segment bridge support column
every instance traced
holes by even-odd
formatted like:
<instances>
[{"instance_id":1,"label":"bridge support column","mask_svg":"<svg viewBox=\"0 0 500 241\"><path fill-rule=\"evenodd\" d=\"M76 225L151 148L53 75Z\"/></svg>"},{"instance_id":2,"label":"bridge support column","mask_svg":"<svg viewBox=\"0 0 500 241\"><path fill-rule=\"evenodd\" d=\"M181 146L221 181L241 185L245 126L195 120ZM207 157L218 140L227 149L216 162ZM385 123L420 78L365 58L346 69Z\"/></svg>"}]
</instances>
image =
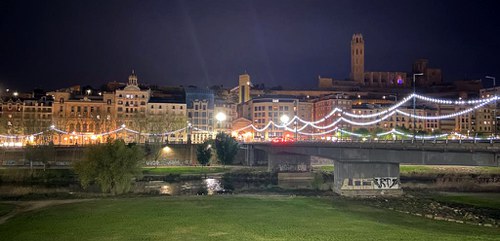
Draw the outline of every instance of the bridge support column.
<instances>
[{"instance_id":1,"label":"bridge support column","mask_svg":"<svg viewBox=\"0 0 500 241\"><path fill-rule=\"evenodd\" d=\"M311 169L311 158L309 155L305 155L293 153L279 152L281 153L268 153L268 171L275 172L309 172Z\"/></svg>"},{"instance_id":2,"label":"bridge support column","mask_svg":"<svg viewBox=\"0 0 500 241\"><path fill-rule=\"evenodd\" d=\"M245 165L250 166L254 166L255 158L255 153L254 146L252 145L246 145L246 147L244 147L245 151Z\"/></svg>"},{"instance_id":3,"label":"bridge support column","mask_svg":"<svg viewBox=\"0 0 500 241\"><path fill-rule=\"evenodd\" d=\"M380 196L384 195L393 196L398 196L402 194L402 190L400 186L400 174L399 163L362 160L350 160L346 161L334 161L334 192L344 196Z\"/></svg>"}]
</instances>

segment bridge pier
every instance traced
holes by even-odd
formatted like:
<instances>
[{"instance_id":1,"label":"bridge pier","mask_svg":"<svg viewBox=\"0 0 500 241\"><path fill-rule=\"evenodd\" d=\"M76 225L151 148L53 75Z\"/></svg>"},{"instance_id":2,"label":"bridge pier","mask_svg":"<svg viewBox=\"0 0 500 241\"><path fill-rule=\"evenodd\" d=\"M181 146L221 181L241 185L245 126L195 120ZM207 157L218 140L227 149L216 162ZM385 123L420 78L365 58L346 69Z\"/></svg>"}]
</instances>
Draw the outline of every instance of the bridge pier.
<instances>
[{"instance_id":1,"label":"bridge pier","mask_svg":"<svg viewBox=\"0 0 500 241\"><path fill-rule=\"evenodd\" d=\"M402 190L400 186L400 174L399 163L363 160L354 160L340 161L336 160L334 163L334 192L344 196L398 196L402 194Z\"/></svg>"},{"instance_id":2,"label":"bridge pier","mask_svg":"<svg viewBox=\"0 0 500 241\"><path fill-rule=\"evenodd\" d=\"M280 152L278 153L268 153L268 171L273 172L307 172L311 171L311 157L308 155L293 153Z\"/></svg>"}]
</instances>

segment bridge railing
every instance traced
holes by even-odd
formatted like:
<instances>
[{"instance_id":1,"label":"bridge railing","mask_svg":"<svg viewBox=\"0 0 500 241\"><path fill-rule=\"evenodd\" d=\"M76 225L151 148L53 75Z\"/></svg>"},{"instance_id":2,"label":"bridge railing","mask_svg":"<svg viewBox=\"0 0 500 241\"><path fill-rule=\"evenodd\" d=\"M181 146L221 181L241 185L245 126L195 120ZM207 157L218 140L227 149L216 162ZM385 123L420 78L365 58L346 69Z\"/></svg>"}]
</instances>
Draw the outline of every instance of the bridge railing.
<instances>
[{"instance_id":1,"label":"bridge railing","mask_svg":"<svg viewBox=\"0 0 500 241\"><path fill-rule=\"evenodd\" d=\"M346 141L300 141L284 143L260 142L246 142L240 144L275 146L298 146L302 145L306 146L331 147L359 148L380 149L387 149L418 150L427 150L444 151L448 150L467 151L477 151L496 152L500 152L500 145L498 140L488 141L489 142L479 141L475 142L470 140L418 140L414 141L410 140L368 140L364 141L350 140Z\"/></svg>"},{"instance_id":2,"label":"bridge railing","mask_svg":"<svg viewBox=\"0 0 500 241\"><path fill-rule=\"evenodd\" d=\"M366 140L337 140L333 141L323 140L302 140L286 142L282 142L279 144L302 143L333 143L331 144L338 143L396 143L409 144L407 143L416 144L422 143L445 144L449 144L447 143L454 144L500 144L500 139L477 140L469 139L464 139L460 140L458 139L452 140L444 139L446 140L438 139L432 139L413 140L409 139L391 140L380 140L368 139ZM261 143L274 143L269 141L243 141L242 144Z\"/></svg>"}]
</instances>

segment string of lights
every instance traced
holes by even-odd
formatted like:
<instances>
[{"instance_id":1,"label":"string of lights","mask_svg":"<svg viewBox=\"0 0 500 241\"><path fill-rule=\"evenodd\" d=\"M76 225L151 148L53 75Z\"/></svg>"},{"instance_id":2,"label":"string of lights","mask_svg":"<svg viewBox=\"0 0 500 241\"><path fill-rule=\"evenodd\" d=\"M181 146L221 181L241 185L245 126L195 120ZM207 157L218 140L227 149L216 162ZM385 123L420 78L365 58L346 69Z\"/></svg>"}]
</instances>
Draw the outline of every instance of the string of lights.
<instances>
[{"instance_id":1,"label":"string of lights","mask_svg":"<svg viewBox=\"0 0 500 241\"><path fill-rule=\"evenodd\" d=\"M330 124L325 126L319 126L315 124L322 122L320 121L313 121L315 122L306 121L296 116L293 117L292 120L283 125L287 126L291 124L296 120L300 120L299 121L305 124L300 130L302 130L309 126L322 130L331 128L336 125L341 121L347 122L352 125L358 125L363 126L372 125L380 122L395 114L396 112L406 116L413 117L419 119L436 120L443 119L447 119L466 114L477 109L482 107L498 99L497 95L487 99L475 100L467 101L466 104L481 103L480 104L465 110L450 114L446 115L436 116L423 116L410 114L403 111L397 109L396 108L400 106L404 103L415 97L417 95L411 95L402 101L395 105L381 112L376 113L368 115L364 115L346 114L349 113L337 108L330 112L327 116L333 113L340 112L352 117L359 118L370 118L384 114L386 115L378 119L366 122L361 122L350 120L346 118L342 117ZM257 128L252 124L235 131L240 131L252 127L256 131L260 132L264 131L272 125L273 125L279 128L284 128L280 125L276 125L271 120L267 125L262 128ZM394 110L395 108L397 110L391 112L387 114L387 110ZM433 100L438 100L430 98L421 96L419 97L426 98ZM440 100L447 103L452 101L444 100ZM461 105L464 103L456 101L457 104ZM326 120L326 118L321 118L322 121Z\"/></svg>"},{"instance_id":2,"label":"string of lights","mask_svg":"<svg viewBox=\"0 0 500 241\"><path fill-rule=\"evenodd\" d=\"M413 137L413 135L412 134L404 133L395 129L393 129L390 131L384 132L376 134L377 137L389 135L395 134L408 137ZM416 135L415 138L420 139L436 139L445 137L450 135L452 134L441 134L439 135L434 135L428 136L420 135Z\"/></svg>"},{"instance_id":3,"label":"string of lights","mask_svg":"<svg viewBox=\"0 0 500 241\"><path fill-rule=\"evenodd\" d=\"M447 119L466 114L484 106L496 100L498 98L494 97L496 98L491 98L486 102L484 102L473 107L457 112L446 115L436 116L426 116L414 115L410 113L406 113L406 112L400 110L396 110L398 113L412 118L428 120L434 120Z\"/></svg>"},{"instance_id":4,"label":"string of lights","mask_svg":"<svg viewBox=\"0 0 500 241\"><path fill-rule=\"evenodd\" d=\"M167 135L182 131L187 128L182 128L177 130L161 133L141 133L138 131L127 128L123 125L121 127L111 131L97 134L80 133L63 131L51 125L51 130L64 134L68 134L76 136L104 136L112 134L123 130L137 134L152 136L155 135L159 136L163 135ZM273 125L278 128L285 128L289 131L297 131L298 134L310 136L315 136L328 134L332 132L339 132L353 136L360 137L370 137L373 135L365 135L344 130L337 127L323 132L311 133L299 131L300 129L295 130L287 127L286 124L280 125L270 122L267 126ZM452 135L456 135L461 139L473 139L477 140L490 139L496 139L493 137L487 138L471 137L455 132L451 133L443 134L426 136L424 135L418 135L414 137L417 139L437 139L445 137ZM414 135L399 131L393 128L392 130L385 132L373 134L378 137L394 134L411 138ZM40 135L47 131L42 132L34 133L30 135L0 135L0 138L4 138L13 139L17 138L20 139ZM209 132L209 131L195 127L190 127L193 129L199 131L205 132ZM253 128L257 130L264 131L265 127L261 129Z\"/></svg>"},{"instance_id":5,"label":"string of lights","mask_svg":"<svg viewBox=\"0 0 500 241\"><path fill-rule=\"evenodd\" d=\"M475 104L484 102L488 101L488 99L484 99L468 100L467 101L463 100L454 100L456 101L450 100L440 99L428 97L416 94L413 94L415 98L429 102L431 102L441 104L447 104L452 105L450 104L458 105ZM495 98L495 97L496 96L492 97Z\"/></svg>"},{"instance_id":6,"label":"string of lights","mask_svg":"<svg viewBox=\"0 0 500 241\"><path fill-rule=\"evenodd\" d=\"M36 136L40 135L44 133L44 131L36 133L35 133L28 135L0 135L0 138L15 139L17 139L28 138L32 136Z\"/></svg>"},{"instance_id":7,"label":"string of lights","mask_svg":"<svg viewBox=\"0 0 500 241\"><path fill-rule=\"evenodd\" d=\"M250 128L257 132L261 132L265 131L272 126L276 128L283 129L305 135L322 135L333 132L335 130L355 136L359 134L346 131L335 127L340 122L344 122L358 126L366 126L376 124L385 120L396 113L413 118L428 120L434 120L447 119L466 114L499 99L496 95L485 99L469 100L459 100L457 101L433 98L415 94L411 94L392 106L379 112L365 115L352 113L336 108L319 120L315 121L306 121L295 115L291 120L280 125L270 121L263 128L257 128L253 123L234 131L238 132ZM398 109L402 105L413 99L411 98L415 98L426 101L440 104L459 105L467 105L478 104L467 109L446 115L436 116L423 116L411 114ZM124 130L133 133L148 136L163 136L172 134L183 131L189 128L198 131L207 132L209 131L194 127L185 127L177 130L161 133L153 133L141 132L127 128L124 124L121 127L111 131L95 134L91 133L69 132L57 128L51 124L49 131L54 131L63 134L68 134L78 136L106 136ZM367 119L366 118L380 117L374 120L363 122L348 119L342 116L335 121L325 126L316 125L325 121L337 112L353 118ZM0 135L0 138L14 139L40 135L48 131L44 131L27 135ZM314 133L304 132L302 131L309 126L321 130L331 129L330 130ZM392 131L377 134L385 135L390 134L409 135L393 129ZM296 125L293 129L288 126L297 121L299 121L304 124L299 129ZM424 138L435 138L443 135L431 136Z\"/></svg>"},{"instance_id":8,"label":"string of lights","mask_svg":"<svg viewBox=\"0 0 500 241\"><path fill-rule=\"evenodd\" d=\"M293 117L289 124L296 120L298 120L303 123L311 125L312 124L317 124L325 121L333 115L338 112L342 113L344 115L354 118L371 118L386 114L398 108L402 105L415 98L426 101L435 103L444 104L464 105L469 104L474 104L493 101L498 98L495 96L485 99L478 99L465 101L463 100L450 100L433 98L420 95L416 94L411 94L392 106L379 112L370 114L357 114L348 112L338 108L335 108L324 117L316 121L310 122L304 120L297 116Z\"/></svg>"},{"instance_id":9,"label":"string of lights","mask_svg":"<svg viewBox=\"0 0 500 241\"><path fill-rule=\"evenodd\" d=\"M330 133L338 130L337 126L336 128L323 132L313 133L297 132L302 135L312 136L323 135L328 134Z\"/></svg>"}]
</instances>

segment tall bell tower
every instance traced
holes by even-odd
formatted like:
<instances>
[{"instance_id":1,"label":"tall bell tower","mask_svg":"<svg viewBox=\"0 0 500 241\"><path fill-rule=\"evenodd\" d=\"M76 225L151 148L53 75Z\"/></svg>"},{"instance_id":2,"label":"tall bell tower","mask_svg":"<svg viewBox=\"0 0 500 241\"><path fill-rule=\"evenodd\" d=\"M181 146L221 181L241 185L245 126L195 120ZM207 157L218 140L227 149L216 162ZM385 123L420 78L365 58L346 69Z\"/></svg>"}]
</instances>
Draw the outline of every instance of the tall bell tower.
<instances>
[{"instance_id":1,"label":"tall bell tower","mask_svg":"<svg viewBox=\"0 0 500 241\"><path fill-rule=\"evenodd\" d=\"M250 80L250 76L245 72L245 73L239 76L239 102L237 103L244 103L250 100L250 88L251 84Z\"/></svg>"},{"instance_id":2,"label":"tall bell tower","mask_svg":"<svg viewBox=\"0 0 500 241\"><path fill-rule=\"evenodd\" d=\"M351 42L351 71L350 78L355 81L359 83L364 84L364 42L362 34L353 34Z\"/></svg>"}]
</instances>

